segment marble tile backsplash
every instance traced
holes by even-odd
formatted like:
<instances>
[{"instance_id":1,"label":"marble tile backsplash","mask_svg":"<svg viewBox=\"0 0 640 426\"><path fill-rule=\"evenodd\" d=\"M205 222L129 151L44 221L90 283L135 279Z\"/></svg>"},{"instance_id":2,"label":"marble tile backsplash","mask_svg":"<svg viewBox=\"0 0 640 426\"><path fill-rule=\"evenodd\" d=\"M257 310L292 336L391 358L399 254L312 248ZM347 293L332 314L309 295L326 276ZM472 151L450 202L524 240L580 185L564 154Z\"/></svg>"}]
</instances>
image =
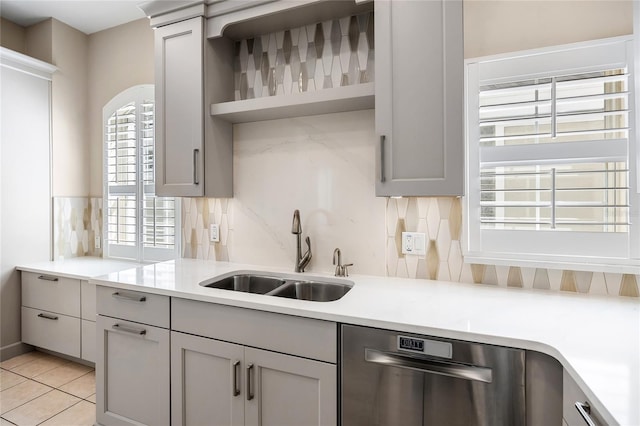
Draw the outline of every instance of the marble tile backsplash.
<instances>
[{"instance_id":1,"label":"marble tile backsplash","mask_svg":"<svg viewBox=\"0 0 640 426\"><path fill-rule=\"evenodd\" d=\"M102 249L95 249L95 235L102 236L102 198L90 197L53 197L53 259L58 260L76 257L89 256L102 257Z\"/></svg>"},{"instance_id":2,"label":"marble tile backsplash","mask_svg":"<svg viewBox=\"0 0 640 426\"><path fill-rule=\"evenodd\" d=\"M183 199L183 253L185 257L228 260L235 262L294 268L296 238L291 232L293 210L300 209L303 236L310 236L313 258L307 271L333 272L332 253L337 246L341 249L345 263L354 263L353 273L380 275L385 274L384 229L385 199L375 197L374 184L375 135L373 110L240 124L234 126L234 199L215 200ZM226 224L221 223L221 236L227 235L220 243L209 243L209 224L225 218Z\"/></svg>"}]
</instances>

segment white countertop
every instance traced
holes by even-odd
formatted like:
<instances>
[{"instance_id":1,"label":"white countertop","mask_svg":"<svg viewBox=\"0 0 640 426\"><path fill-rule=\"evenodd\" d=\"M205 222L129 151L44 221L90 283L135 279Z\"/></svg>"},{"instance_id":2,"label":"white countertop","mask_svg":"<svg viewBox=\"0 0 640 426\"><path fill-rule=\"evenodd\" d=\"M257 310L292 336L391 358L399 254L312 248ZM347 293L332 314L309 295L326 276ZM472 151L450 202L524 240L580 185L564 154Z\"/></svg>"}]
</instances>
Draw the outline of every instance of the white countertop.
<instances>
[{"instance_id":1,"label":"white countertop","mask_svg":"<svg viewBox=\"0 0 640 426\"><path fill-rule=\"evenodd\" d=\"M355 283L355 287L340 300L326 303L303 301L200 287L199 282L236 270L255 270L291 273L285 270L221 262L181 259L112 273L90 281L99 284L190 299L320 319L534 350L555 356L580 386L596 409L612 424L640 426L640 303L638 299L552 292L536 290L513 289L435 281L355 275L347 278ZM315 273L302 275L330 276Z\"/></svg>"},{"instance_id":2,"label":"white countertop","mask_svg":"<svg viewBox=\"0 0 640 426\"><path fill-rule=\"evenodd\" d=\"M47 261L23 265L19 265L15 268L22 271L43 274L53 274L62 277L76 279L85 279L127 269L135 268L142 265L133 261L106 259L98 257L91 257L87 256L55 261Z\"/></svg>"}]
</instances>

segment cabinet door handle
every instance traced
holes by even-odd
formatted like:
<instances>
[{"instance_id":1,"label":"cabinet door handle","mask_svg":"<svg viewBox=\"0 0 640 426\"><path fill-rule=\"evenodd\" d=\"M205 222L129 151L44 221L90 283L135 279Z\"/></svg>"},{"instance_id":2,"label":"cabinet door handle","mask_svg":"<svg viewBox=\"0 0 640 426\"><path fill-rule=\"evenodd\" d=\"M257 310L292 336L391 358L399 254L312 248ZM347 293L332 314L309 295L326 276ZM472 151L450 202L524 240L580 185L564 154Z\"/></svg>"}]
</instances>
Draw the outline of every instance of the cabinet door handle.
<instances>
[{"instance_id":1,"label":"cabinet door handle","mask_svg":"<svg viewBox=\"0 0 640 426\"><path fill-rule=\"evenodd\" d=\"M233 367L233 391L232 395L235 397L239 395L240 395L239 382L238 378L239 376L240 366L240 362L241 361L237 360L233 363L232 369Z\"/></svg>"},{"instance_id":2,"label":"cabinet door handle","mask_svg":"<svg viewBox=\"0 0 640 426\"><path fill-rule=\"evenodd\" d=\"M590 405L587 401L583 402L577 402L576 401L575 406L582 418L588 426L597 426L597 425L593 420L590 414L591 414L591 409Z\"/></svg>"},{"instance_id":3,"label":"cabinet door handle","mask_svg":"<svg viewBox=\"0 0 640 426\"><path fill-rule=\"evenodd\" d=\"M38 279L43 280L55 282L59 281L59 278L51 276L44 275L40 275L39 277L38 275Z\"/></svg>"},{"instance_id":4,"label":"cabinet door handle","mask_svg":"<svg viewBox=\"0 0 640 426\"><path fill-rule=\"evenodd\" d=\"M385 164L385 148L386 136L381 134L380 139L380 182L384 183L386 181Z\"/></svg>"},{"instance_id":5,"label":"cabinet door handle","mask_svg":"<svg viewBox=\"0 0 640 426\"><path fill-rule=\"evenodd\" d=\"M38 317L50 320L58 320L58 316L45 314L44 313L40 313L39 315L38 313Z\"/></svg>"},{"instance_id":6,"label":"cabinet door handle","mask_svg":"<svg viewBox=\"0 0 640 426\"><path fill-rule=\"evenodd\" d=\"M144 329L140 329L119 324L114 324L113 326L112 324L112 329L128 333L142 336L146 334L146 330Z\"/></svg>"},{"instance_id":7,"label":"cabinet door handle","mask_svg":"<svg viewBox=\"0 0 640 426\"><path fill-rule=\"evenodd\" d=\"M252 363L247 366L246 386L247 390L247 395L246 397L247 401L251 401L254 397L254 394L252 388L252 374L254 367Z\"/></svg>"},{"instance_id":8,"label":"cabinet door handle","mask_svg":"<svg viewBox=\"0 0 640 426\"><path fill-rule=\"evenodd\" d=\"M138 302L145 302L147 297L143 296L133 295L121 294L118 292L116 292L112 294L113 298L124 300Z\"/></svg>"},{"instance_id":9,"label":"cabinet door handle","mask_svg":"<svg viewBox=\"0 0 640 426\"><path fill-rule=\"evenodd\" d=\"M197 161L199 154L199 149L194 149L193 152L193 183L196 185L200 184L199 183L198 176L198 161Z\"/></svg>"}]
</instances>

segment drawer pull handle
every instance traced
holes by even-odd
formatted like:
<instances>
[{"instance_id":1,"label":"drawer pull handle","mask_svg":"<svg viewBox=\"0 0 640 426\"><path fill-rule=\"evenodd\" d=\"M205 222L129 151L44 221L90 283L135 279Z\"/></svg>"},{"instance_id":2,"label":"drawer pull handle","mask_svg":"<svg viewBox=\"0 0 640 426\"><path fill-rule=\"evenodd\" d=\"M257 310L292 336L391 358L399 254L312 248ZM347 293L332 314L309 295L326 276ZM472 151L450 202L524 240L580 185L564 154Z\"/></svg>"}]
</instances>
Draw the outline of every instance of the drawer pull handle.
<instances>
[{"instance_id":1,"label":"drawer pull handle","mask_svg":"<svg viewBox=\"0 0 640 426\"><path fill-rule=\"evenodd\" d=\"M140 329L127 326L124 326L120 324L114 324L113 326L112 324L112 329L119 331L122 331L128 333L139 335L141 336L146 334L146 330L144 329Z\"/></svg>"},{"instance_id":2,"label":"drawer pull handle","mask_svg":"<svg viewBox=\"0 0 640 426\"><path fill-rule=\"evenodd\" d=\"M381 134L380 139L380 182L382 183L386 182L385 163L385 146L386 136Z\"/></svg>"},{"instance_id":3,"label":"drawer pull handle","mask_svg":"<svg viewBox=\"0 0 640 426\"><path fill-rule=\"evenodd\" d=\"M232 395L235 397L239 395L240 395L240 391L238 381L240 362L241 361L236 360L233 364L233 391Z\"/></svg>"},{"instance_id":4,"label":"drawer pull handle","mask_svg":"<svg viewBox=\"0 0 640 426\"><path fill-rule=\"evenodd\" d=\"M51 276L44 275L40 275L39 277L38 275L38 279L43 280L55 282L59 281L59 278Z\"/></svg>"},{"instance_id":5,"label":"drawer pull handle","mask_svg":"<svg viewBox=\"0 0 640 426\"><path fill-rule=\"evenodd\" d=\"M147 301L145 296L131 295L121 294L118 292L116 292L112 294L113 298L124 300L138 302L143 302Z\"/></svg>"},{"instance_id":6,"label":"drawer pull handle","mask_svg":"<svg viewBox=\"0 0 640 426\"><path fill-rule=\"evenodd\" d=\"M251 383L252 385L252 374L254 367L252 363L247 366L246 385L247 390L247 394L246 398L248 402L254 399L254 395L253 393Z\"/></svg>"},{"instance_id":7,"label":"drawer pull handle","mask_svg":"<svg viewBox=\"0 0 640 426\"><path fill-rule=\"evenodd\" d=\"M44 313L40 313L39 315L38 313L38 317L50 320L58 320L58 316L45 314Z\"/></svg>"},{"instance_id":8,"label":"drawer pull handle","mask_svg":"<svg viewBox=\"0 0 640 426\"><path fill-rule=\"evenodd\" d=\"M589 403L585 401L586 402L579 402L579 401L575 403L575 406L582 418L588 426L597 426L595 422L593 420L590 414L591 414L591 408Z\"/></svg>"}]
</instances>

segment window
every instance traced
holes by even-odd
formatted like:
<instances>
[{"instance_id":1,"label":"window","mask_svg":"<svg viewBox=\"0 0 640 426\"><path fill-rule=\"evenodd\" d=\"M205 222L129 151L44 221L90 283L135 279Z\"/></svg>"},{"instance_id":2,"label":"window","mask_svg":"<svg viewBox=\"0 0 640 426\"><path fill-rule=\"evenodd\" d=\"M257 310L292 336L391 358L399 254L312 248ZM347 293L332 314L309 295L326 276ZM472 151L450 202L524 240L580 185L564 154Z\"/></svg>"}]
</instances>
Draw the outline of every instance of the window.
<instances>
[{"instance_id":1,"label":"window","mask_svg":"<svg viewBox=\"0 0 640 426\"><path fill-rule=\"evenodd\" d=\"M487 263L520 259L524 263L539 261L578 265L582 264L637 265L640 257L638 219L638 191L633 108L634 98L632 43L631 38L616 38L466 61L467 147L468 172L466 198L465 249L467 262Z\"/></svg>"},{"instance_id":2,"label":"window","mask_svg":"<svg viewBox=\"0 0 640 426\"><path fill-rule=\"evenodd\" d=\"M104 137L104 224L105 257L127 258L142 261L165 260L175 258L178 253L179 231L179 206L176 198L156 197L154 193L154 90L152 85L144 85L131 88L121 93L109 102L103 109Z\"/></svg>"}]
</instances>

